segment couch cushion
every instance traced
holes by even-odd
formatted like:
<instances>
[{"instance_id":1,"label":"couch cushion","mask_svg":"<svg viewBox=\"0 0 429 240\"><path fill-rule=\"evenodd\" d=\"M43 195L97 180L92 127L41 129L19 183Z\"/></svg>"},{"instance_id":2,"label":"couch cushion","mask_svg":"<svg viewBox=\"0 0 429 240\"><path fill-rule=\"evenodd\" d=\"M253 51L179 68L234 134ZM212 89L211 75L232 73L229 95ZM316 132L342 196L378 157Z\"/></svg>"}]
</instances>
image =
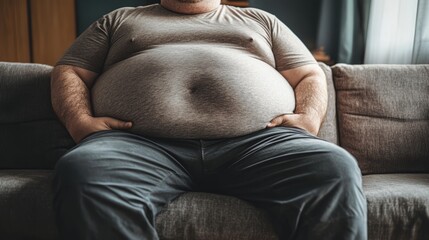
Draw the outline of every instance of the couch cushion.
<instances>
[{"instance_id":1,"label":"couch cushion","mask_svg":"<svg viewBox=\"0 0 429 240\"><path fill-rule=\"evenodd\" d=\"M51 107L50 94L50 74L52 67L46 65L36 64L12 63L0 62L0 168L45 168L49 169L53 168L58 158L68 149L75 145L66 130L57 119Z\"/></svg>"},{"instance_id":2,"label":"couch cushion","mask_svg":"<svg viewBox=\"0 0 429 240\"><path fill-rule=\"evenodd\" d=\"M254 240L276 239L272 228L264 213L244 201L231 197L205 193L187 193L180 196L166 207L157 217L157 228L161 239L209 239L214 240L243 239ZM53 171L47 170L0 170L0 227L1 239L15 240L28 239L34 240L41 239L47 240L56 239L58 235L54 219L52 183L53 177Z\"/></svg>"},{"instance_id":3,"label":"couch cushion","mask_svg":"<svg viewBox=\"0 0 429 240\"><path fill-rule=\"evenodd\" d=\"M162 239L276 239L270 224L265 214L251 205L237 198L205 193L187 193L180 196L166 207L157 217L157 229ZM429 224L429 174L385 174L381 175L368 175L363 177L364 190L368 203L368 211L369 239L373 240L384 239L429 239L429 232L427 228ZM52 203L53 196L52 189L52 171L44 170L0 170L0 229L2 239L41 239L48 240L57 238Z\"/></svg>"},{"instance_id":4,"label":"couch cushion","mask_svg":"<svg viewBox=\"0 0 429 240\"><path fill-rule=\"evenodd\" d=\"M333 81L332 72L330 67L323 63L319 63L319 65L325 73L327 82L328 94L328 106L326 116L324 121L319 132L318 136L323 139L333 143L338 144L337 118L336 117L336 106L335 101L336 101L334 84Z\"/></svg>"},{"instance_id":5,"label":"couch cushion","mask_svg":"<svg viewBox=\"0 0 429 240\"><path fill-rule=\"evenodd\" d=\"M337 92L337 107L339 126L340 145L353 154L357 158L363 174L380 173L429 172L429 65L350 65L340 64L333 67L334 82Z\"/></svg>"},{"instance_id":6,"label":"couch cushion","mask_svg":"<svg viewBox=\"0 0 429 240\"><path fill-rule=\"evenodd\" d=\"M0 170L0 228L1 238L11 240L20 239L55 239L57 235L54 219L54 214L52 204L53 199L52 188L52 172L48 170Z\"/></svg>"},{"instance_id":7,"label":"couch cushion","mask_svg":"<svg viewBox=\"0 0 429 240\"><path fill-rule=\"evenodd\" d=\"M405 239L410 240L429 239L429 174L384 174L382 175L368 175L363 177L363 184L368 203L368 231L369 239Z\"/></svg>"},{"instance_id":8,"label":"couch cushion","mask_svg":"<svg viewBox=\"0 0 429 240\"><path fill-rule=\"evenodd\" d=\"M240 239L253 240L260 240L277 239L267 217L263 211L256 208L248 203L236 198L227 196L205 193L187 193L180 196L177 200L172 202L157 218L157 229L161 238L170 240L187 239L234 240Z\"/></svg>"}]
</instances>

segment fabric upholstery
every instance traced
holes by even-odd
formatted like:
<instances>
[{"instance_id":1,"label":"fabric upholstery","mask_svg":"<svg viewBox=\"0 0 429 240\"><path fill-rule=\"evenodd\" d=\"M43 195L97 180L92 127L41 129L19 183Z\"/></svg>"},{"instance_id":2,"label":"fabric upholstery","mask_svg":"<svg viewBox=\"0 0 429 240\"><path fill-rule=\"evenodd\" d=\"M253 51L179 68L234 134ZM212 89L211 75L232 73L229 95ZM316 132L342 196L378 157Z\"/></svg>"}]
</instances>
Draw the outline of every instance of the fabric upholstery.
<instances>
[{"instance_id":1,"label":"fabric upholstery","mask_svg":"<svg viewBox=\"0 0 429 240\"><path fill-rule=\"evenodd\" d=\"M338 133L337 126L336 107L335 103L336 101L335 90L333 81L332 72L330 67L323 63L319 63L319 65L325 73L326 77L328 92L328 105L327 112L325 118L318 135L321 138L338 145Z\"/></svg>"},{"instance_id":2,"label":"fabric upholstery","mask_svg":"<svg viewBox=\"0 0 429 240\"><path fill-rule=\"evenodd\" d=\"M231 197L205 193L187 193L180 196L170 204L157 217L157 228L161 238L166 240L193 239L231 240L242 239L268 240L276 238L272 228L264 212L241 200ZM56 229L52 204L53 200L52 184L53 172L49 170L0 170L0 230L2 238L10 240L19 239L56 239L58 234Z\"/></svg>"},{"instance_id":3,"label":"fabric upholstery","mask_svg":"<svg viewBox=\"0 0 429 240\"><path fill-rule=\"evenodd\" d=\"M260 240L277 239L269 222L265 213L246 202L237 198L207 193L187 193L180 196L177 200L172 202L157 218L157 228L161 238L166 240L189 239L233 240L241 239L252 240Z\"/></svg>"},{"instance_id":4,"label":"fabric upholstery","mask_svg":"<svg viewBox=\"0 0 429 240\"><path fill-rule=\"evenodd\" d=\"M340 145L349 151L357 158L363 174L382 173L429 172L429 65L348 65L340 64L333 67L334 82L337 92L337 107L339 126Z\"/></svg>"},{"instance_id":5,"label":"fabric upholstery","mask_svg":"<svg viewBox=\"0 0 429 240\"><path fill-rule=\"evenodd\" d=\"M33 168L52 169L57 159L68 149L74 145L72 140L65 129L57 119L52 109L50 99L50 74L52 67L47 65L35 64L13 63L0 62L0 163L0 169L9 168Z\"/></svg>"},{"instance_id":6,"label":"fabric upholstery","mask_svg":"<svg viewBox=\"0 0 429 240\"><path fill-rule=\"evenodd\" d=\"M15 240L28 239L55 239L57 234L54 219L54 214L52 204L53 200L52 183L52 174L50 170L0 170L0 227L1 239Z\"/></svg>"},{"instance_id":7,"label":"fabric upholstery","mask_svg":"<svg viewBox=\"0 0 429 240\"><path fill-rule=\"evenodd\" d=\"M162 239L275 239L271 227L264 213L251 205L239 199L207 193L187 193L182 195L166 207L157 217L157 228ZM368 227L370 240L387 239L429 239L429 233L426 229L429 224L429 174L381 174L363 176L364 191L368 202ZM0 231L5 239L55 239L57 235L52 205L52 172L45 170L0 170Z\"/></svg>"},{"instance_id":8,"label":"fabric upholstery","mask_svg":"<svg viewBox=\"0 0 429 240\"><path fill-rule=\"evenodd\" d=\"M73 144L66 131L55 118L49 102L49 75L51 67L37 64L0 63L0 226L1 239L13 240L18 239L47 240L56 239L57 234L52 205L52 170L6 170L1 168L52 168L59 156ZM382 172L427 171L428 151L428 78L429 71L427 66L358 66L337 65L333 68L337 93L341 143L357 157L364 172ZM264 213L239 199L207 193L187 193L179 197L167 206L157 219L157 228L164 239L178 239L188 237L198 239L230 239L219 237L228 232L237 239L248 236L252 239L272 239L272 230ZM406 240L429 239L427 228L429 224L429 174L376 174L363 176L364 190L368 203L369 240L390 239L402 239ZM335 120L329 120L329 115L335 119L335 108L329 107L327 118L323 125L319 136L330 141L336 139L335 127L328 131L329 126L335 126ZM329 104L333 104L335 96L330 93ZM327 74L330 70L327 66L321 65Z\"/></svg>"},{"instance_id":9,"label":"fabric upholstery","mask_svg":"<svg viewBox=\"0 0 429 240\"><path fill-rule=\"evenodd\" d=\"M380 174L378 175L368 175L363 177L363 185L368 204L368 233L369 239L381 239L385 240L394 239L420 240L429 239L429 174Z\"/></svg>"}]
</instances>

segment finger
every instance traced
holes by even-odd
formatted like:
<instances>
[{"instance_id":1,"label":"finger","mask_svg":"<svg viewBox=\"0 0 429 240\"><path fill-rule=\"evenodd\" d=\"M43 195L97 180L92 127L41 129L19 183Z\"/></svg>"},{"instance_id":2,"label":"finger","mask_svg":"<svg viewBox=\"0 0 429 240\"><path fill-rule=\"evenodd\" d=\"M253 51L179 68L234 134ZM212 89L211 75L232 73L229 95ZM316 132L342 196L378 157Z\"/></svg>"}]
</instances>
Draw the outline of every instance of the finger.
<instances>
[{"instance_id":1,"label":"finger","mask_svg":"<svg viewBox=\"0 0 429 240\"><path fill-rule=\"evenodd\" d=\"M277 117L270 121L271 122L267 124L267 127L274 127L282 124L283 122L283 118L284 117L280 116L278 117Z\"/></svg>"},{"instance_id":2,"label":"finger","mask_svg":"<svg viewBox=\"0 0 429 240\"><path fill-rule=\"evenodd\" d=\"M110 128L115 129L128 129L132 127L132 122L128 122L119 120L118 119L110 118L105 118L105 122Z\"/></svg>"}]
</instances>

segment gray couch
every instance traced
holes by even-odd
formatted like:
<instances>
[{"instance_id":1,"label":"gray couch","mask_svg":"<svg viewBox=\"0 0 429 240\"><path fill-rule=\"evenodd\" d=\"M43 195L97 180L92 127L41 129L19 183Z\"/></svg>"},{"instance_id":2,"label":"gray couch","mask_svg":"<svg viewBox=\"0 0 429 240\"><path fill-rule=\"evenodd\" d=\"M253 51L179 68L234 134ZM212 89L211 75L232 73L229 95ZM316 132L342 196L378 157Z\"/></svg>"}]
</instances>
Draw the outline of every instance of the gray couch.
<instances>
[{"instance_id":1,"label":"gray couch","mask_svg":"<svg viewBox=\"0 0 429 240\"><path fill-rule=\"evenodd\" d=\"M338 65L331 67L321 64L327 76L330 96L328 114L319 137L343 146L356 157L362 170L364 190L368 203L368 218L369 240L386 239L429 239L429 65L394 66L390 65ZM50 76L51 66L2 62L0 66L0 239L55 239L57 235L52 204L53 195L51 186L53 169L58 158L74 145L67 132L55 117L50 104ZM277 239L265 214L248 203L235 198L207 193L193 193L183 194L166 207L157 218L157 228L162 239L211 239L228 240L253 239L257 240Z\"/></svg>"}]
</instances>

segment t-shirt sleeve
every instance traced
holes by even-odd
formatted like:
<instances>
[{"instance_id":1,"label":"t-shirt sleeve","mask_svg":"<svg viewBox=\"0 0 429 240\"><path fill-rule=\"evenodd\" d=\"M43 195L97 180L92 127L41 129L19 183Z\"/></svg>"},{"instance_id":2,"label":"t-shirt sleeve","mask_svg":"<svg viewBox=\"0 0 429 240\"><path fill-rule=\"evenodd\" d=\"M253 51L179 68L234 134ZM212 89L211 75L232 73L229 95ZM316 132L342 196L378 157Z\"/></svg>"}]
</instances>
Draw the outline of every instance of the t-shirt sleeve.
<instances>
[{"instance_id":1,"label":"t-shirt sleeve","mask_svg":"<svg viewBox=\"0 0 429 240\"><path fill-rule=\"evenodd\" d=\"M282 22L273 16L272 21L272 49L275 57L276 65L276 69L279 71L287 70L309 64L318 64L310 52L300 39Z\"/></svg>"},{"instance_id":2,"label":"t-shirt sleeve","mask_svg":"<svg viewBox=\"0 0 429 240\"><path fill-rule=\"evenodd\" d=\"M99 73L103 70L104 63L109 50L111 20L109 15L105 15L97 21L92 24L80 35L66 52L64 56L58 61L56 65L70 65L80 67L94 72Z\"/></svg>"}]
</instances>

